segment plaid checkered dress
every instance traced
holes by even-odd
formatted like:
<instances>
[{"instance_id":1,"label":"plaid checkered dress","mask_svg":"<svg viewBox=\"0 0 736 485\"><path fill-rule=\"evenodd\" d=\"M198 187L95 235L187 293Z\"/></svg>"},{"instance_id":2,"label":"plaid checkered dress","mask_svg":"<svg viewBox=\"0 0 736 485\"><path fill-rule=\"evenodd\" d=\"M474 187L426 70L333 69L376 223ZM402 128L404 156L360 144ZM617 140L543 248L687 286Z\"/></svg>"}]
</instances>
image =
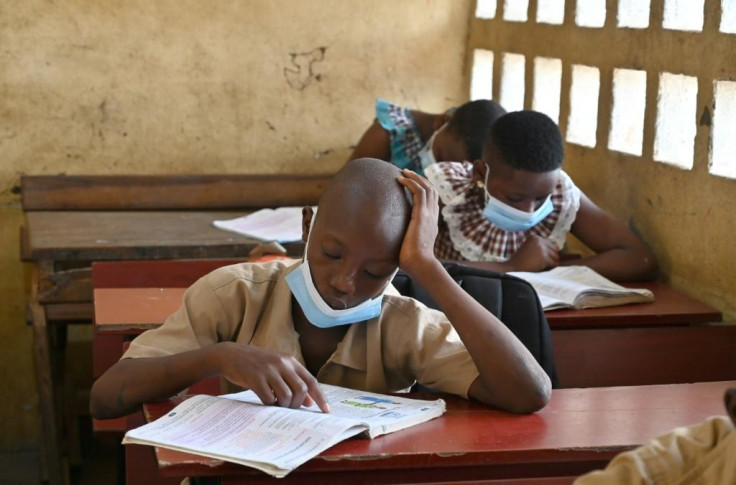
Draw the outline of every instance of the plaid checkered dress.
<instances>
[{"instance_id":1,"label":"plaid checkered dress","mask_svg":"<svg viewBox=\"0 0 736 485\"><path fill-rule=\"evenodd\" d=\"M418 154L425 144L422 139L414 118L409 109L378 99L376 103L376 118L379 123L389 134L390 142L391 162L402 169L407 168L423 175L423 168Z\"/></svg>"},{"instance_id":2,"label":"plaid checkered dress","mask_svg":"<svg viewBox=\"0 0 736 485\"><path fill-rule=\"evenodd\" d=\"M468 162L439 162L426 168L426 177L437 189L442 205L439 232L435 245L435 255L442 260L495 261L506 261L517 251L528 237L532 234L549 239L560 249L564 247L566 236L574 220L580 205L580 191L565 172L560 171L560 178L551 196L554 211L538 224L527 231L508 232L495 225L482 215L485 204L485 195L477 189L472 181L472 164Z\"/></svg>"}]
</instances>

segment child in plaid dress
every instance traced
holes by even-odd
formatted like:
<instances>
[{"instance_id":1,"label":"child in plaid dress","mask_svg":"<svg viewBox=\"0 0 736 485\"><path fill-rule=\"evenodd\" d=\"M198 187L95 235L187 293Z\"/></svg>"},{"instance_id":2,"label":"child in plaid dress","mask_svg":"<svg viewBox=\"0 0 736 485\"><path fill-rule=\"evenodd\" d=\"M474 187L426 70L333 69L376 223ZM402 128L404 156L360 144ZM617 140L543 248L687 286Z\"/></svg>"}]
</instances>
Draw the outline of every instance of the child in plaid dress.
<instances>
[{"instance_id":1,"label":"child in plaid dress","mask_svg":"<svg viewBox=\"0 0 736 485\"><path fill-rule=\"evenodd\" d=\"M557 265L572 264L588 266L604 276L617 281L647 280L656 277L658 264L655 255L630 229L594 204L561 169L564 154L561 135L555 123L544 114L532 111L518 111L501 116L493 125L482 151L482 158L469 162L440 162L425 168L426 177L437 189L442 206L439 233L435 245L435 253L439 259L478 262L471 265L502 272L515 271L541 271ZM569 231L596 254L580 259L564 261L559 258Z\"/></svg>"},{"instance_id":2,"label":"child in plaid dress","mask_svg":"<svg viewBox=\"0 0 736 485\"><path fill-rule=\"evenodd\" d=\"M379 99L376 103L376 119L362 137L350 159L365 157L371 157L389 161L402 169L407 168L422 175L426 167L438 161L473 160L480 158L483 144L494 121L505 112L501 106L491 100L479 100L470 102L441 114L432 114L407 108Z\"/></svg>"}]
</instances>

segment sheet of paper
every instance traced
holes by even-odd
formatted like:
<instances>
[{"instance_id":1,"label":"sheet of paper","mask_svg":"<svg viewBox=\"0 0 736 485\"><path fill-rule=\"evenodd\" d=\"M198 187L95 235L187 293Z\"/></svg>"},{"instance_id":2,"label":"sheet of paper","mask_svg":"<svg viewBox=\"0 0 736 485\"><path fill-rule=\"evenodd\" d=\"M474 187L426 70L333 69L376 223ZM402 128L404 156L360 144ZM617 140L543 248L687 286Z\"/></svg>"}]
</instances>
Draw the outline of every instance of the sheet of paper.
<instances>
[{"instance_id":1,"label":"sheet of paper","mask_svg":"<svg viewBox=\"0 0 736 485\"><path fill-rule=\"evenodd\" d=\"M218 228L263 241L275 241L282 243L300 241L302 234L302 207L281 207L276 209L262 209L244 216L228 220L213 221L213 225Z\"/></svg>"}]
</instances>

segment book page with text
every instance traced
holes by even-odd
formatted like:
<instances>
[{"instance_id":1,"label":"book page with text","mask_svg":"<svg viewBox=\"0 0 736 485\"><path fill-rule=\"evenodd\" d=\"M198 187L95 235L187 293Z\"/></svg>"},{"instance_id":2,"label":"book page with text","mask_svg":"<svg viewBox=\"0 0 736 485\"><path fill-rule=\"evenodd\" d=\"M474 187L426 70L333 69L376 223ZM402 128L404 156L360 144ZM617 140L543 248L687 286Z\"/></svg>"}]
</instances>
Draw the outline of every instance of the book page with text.
<instances>
[{"instance_id":1,"label":"book page with text","mask_svg":"<svg viewBox=\"0 0 736 485\"><path fill-rule=\"evenodd\" d=\"M554 299L576 308L607 306L634 302L651 301L655 298L650 290L626 288L607 279L590 268L583 266L561 266L541 273L525 272L510 272L509 274L525 280L533 286L539 297L545 310L557 308L561 306L554 304Z\"/></svg>"},{"instance_id":2,"label":"book page with text","mask_svg":"<svg viewBox=\"0 0 736 485\"><path fill-rule=\"evenodd\" d=\"M324 384L320 385L331 407L331 415L358 420L368 425L371 429L370 436L374 437L381 434L398 430L441 415L445 409L445 402L441 399L430 401L384 395ZM259 398L251 390L220 396L225 398L260 404ZM319 412L319 408L315 405L310 407L302 407L301 410Z\"/></svg>"},{"instance_id":3,"label":"book page with text","mask_svg":"<svg viewBox=\"0 0 736 485\"><path fill-rule=\"evenodd\" d=\"M366 430L360 423L328 414L303 412L279 407L246 405L241 402L204 395L197 395L184 401L166 415L150 423L126 433L123 443L150 444L205 455L254 467L275 476L283 476L289 471L342 440Z\"/></svg>"}]
</instances>

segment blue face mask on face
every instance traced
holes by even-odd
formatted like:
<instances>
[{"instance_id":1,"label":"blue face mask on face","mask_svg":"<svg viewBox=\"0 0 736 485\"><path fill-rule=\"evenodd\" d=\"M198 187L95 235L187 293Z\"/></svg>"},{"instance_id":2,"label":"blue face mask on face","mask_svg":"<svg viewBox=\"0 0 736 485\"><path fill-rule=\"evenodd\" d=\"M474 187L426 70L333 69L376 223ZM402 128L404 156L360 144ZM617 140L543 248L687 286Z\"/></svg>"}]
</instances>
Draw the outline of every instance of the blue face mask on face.
<instances>
[{"instance_id":1,"label":"blue face mask on face","mask_svg":"<svg viewBox=\"0 0 736 485\"><path fill-rule=\"evenodd\" d=\"M388 286L377 296L351 308L337 310L330 307L323 299L314 285L307 257L307 250L314 220L313 216L304 252L304 261L285 278L291 291L310 323L321 328L327 328L365 321L376 317L380 314L383 296ZM398 267L389 279L390 282L398 271Z\"/></svg>"},{"instance_id":2,"label":"blue face mask on face","mask_svg":"<svg viewBox=\"0 0 736 485\"><path fill-rule=\"evenodd\" d=\"M535 226L547 217L554 209L550 195L534 212L525 212L510 206L491 196L487 189L487 183L489 170L486 166L485 183L486 205L482 213L484 217L495 225L508 232L516 232L528 230Z\"/></svg>"}]
</instances>

